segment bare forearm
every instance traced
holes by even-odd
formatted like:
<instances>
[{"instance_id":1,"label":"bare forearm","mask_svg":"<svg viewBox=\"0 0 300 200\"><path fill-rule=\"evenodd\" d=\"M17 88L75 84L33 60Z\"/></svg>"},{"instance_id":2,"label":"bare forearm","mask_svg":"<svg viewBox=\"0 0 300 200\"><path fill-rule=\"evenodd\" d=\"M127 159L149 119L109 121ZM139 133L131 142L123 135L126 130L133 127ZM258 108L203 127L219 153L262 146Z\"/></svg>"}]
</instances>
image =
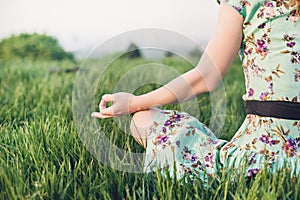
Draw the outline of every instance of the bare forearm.
<instances>
[{"instance_id":1,"label":"bare forearm","mask_svg":"<svg viewBox=\"0 0 300 200\"><path fill-rule=\"evenodd\" d=\"M203 78L200 74L196 69L193 69L178 77L162 87L150 92L135 98L135 103L137 107L137 110L143 110L151 108L151 107L165 105L186 101L192 98L201 93L206 92L209 90Z\"/></svg>"}]
</instances>

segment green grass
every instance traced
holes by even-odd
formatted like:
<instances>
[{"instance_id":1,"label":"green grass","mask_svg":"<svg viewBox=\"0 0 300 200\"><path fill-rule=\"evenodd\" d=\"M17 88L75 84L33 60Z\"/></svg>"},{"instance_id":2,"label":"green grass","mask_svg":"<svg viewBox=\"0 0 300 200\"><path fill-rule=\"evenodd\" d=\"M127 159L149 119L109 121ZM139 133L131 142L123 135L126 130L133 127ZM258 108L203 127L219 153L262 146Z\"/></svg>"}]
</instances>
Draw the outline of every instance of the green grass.
<instances>
[{"instance_id":1,"label":"green grass","mask_svg":"<svg viewBox=\"0 0 300 200\"><path fill-rule=\"evenodd\" d=\"M299 189L300 183L299 179L291 179L288 174L283 170L271 176L262 170L251 183L243 176L237 177L236 181L231 181L230 173L224 173L220 181L212 181L207 189L197 180L193 183L188 184L180 181L162 177L159 173L153 174L128 173L112 169L97 160L87 151L80 138L74 124L72 112L72 91L75 78L75 74L49 74L48 71L51 66L71 67L71 63L39 62L33 63L11 62L13 63L0 63L0 199L196 199L300 199ZM227 106L225 122L220 138L230 139L242 122L245 115L241 96L244 91L243 77L239 61L236 60L224 79ZM99 98L103 93L110 92L114 89L114 85L124 73L129 71L136 66L149 63L145 60L130 60L123 58L114 62L105 73L97 90L96 98ZM99 121L112 142L122 148L136 152L143 152L142 148L135 143L131 136L125 134L114 124L114 120L99 120ZM209 125L211 115L210 94L204 94L197 99L200 110L199 119ZM181 58L167 58L159 62L171 67L181 73L193 67ZM136 94L143 93L159 86L159 84L148 84L137 89ZM175 105L169 105L166 109L181 109ZM84 63L89 66L96 62ZM98 102L95 102L95 110Z\"/></svg>"}]
</instances>

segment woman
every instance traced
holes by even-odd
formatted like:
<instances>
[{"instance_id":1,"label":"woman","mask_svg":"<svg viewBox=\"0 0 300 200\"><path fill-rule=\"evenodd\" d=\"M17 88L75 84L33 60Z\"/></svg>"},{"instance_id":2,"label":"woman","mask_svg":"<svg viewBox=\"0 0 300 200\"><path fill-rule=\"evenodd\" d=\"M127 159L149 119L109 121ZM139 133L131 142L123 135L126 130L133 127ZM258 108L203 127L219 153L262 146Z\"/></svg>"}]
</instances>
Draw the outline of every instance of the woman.
<instances>
[{"instance_id":1,"label":"woman","mask_svg":"<svg viewBox=\"0 0 300 200\"><path fill-rule=\"evenodd\" d=\"M120 93L104 95L99 105L100 111L92 114L93 117L102 118L109 118L134 112L131 129L133 135L146 149L147 154L145 164L146 171L168 166L172 175L175 168L178 179L188 175L195 175L202 178L206 175L217 177L222 168L241 169L244 165L247 177L253 177L260 169L267 167L271 172L284 167L290 169L292 175L299 174L300 170L300 33L299 0L223 0L220 5L218 21L216 29L208 44L204 54L195 68L180 76L161 88L140 96L136 96L126 93ZM247 115L242 125L230 141L219 140L207 127L188 114L174 111L163 111L152 108L156 106L185 101L201 93L211 91L217 87L218 83L227 71L229 67L239 50L242 60L246 83L246 93L243 97L246 103ZM113 102L112 107L106 107L107 102Z\"/></svg>"}]
</instances>

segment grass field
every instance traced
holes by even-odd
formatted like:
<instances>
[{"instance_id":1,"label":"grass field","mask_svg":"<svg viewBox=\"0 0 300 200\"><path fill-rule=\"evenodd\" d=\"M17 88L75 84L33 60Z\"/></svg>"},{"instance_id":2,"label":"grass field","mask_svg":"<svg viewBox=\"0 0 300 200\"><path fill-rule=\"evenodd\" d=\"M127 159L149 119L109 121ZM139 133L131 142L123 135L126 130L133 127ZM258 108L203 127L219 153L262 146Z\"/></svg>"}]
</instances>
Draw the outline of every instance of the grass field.
<instances>
[{"instance_id":1,"label":"grass field","mask_svg":"<svg viewBox=\"0 0 300 200\"><path fill-rule=\"evenodd\" d=\"M0 64L0 199L295 199L300 199L300 180L290 178L287 172L280 171L272 176L262 170L251 183L243 176L238 177L235 181L230 181L230 173L224 173L220 182L214 180L207 189L197 180L192 184L183 183L179 181L161 177L159 173L147 175L139 173L128 173L111 169L93 157L83 144L75 127L72 112L72 92L76 73L48 74L50 66L72 67L71 63L39 62L16 62ZM243 76L239 61L236 60L224 79L227 105L225 123L223 127L221 138L230 139L242 122L245 115L243 102L241 98L244 91ZM97 97L104 93L109 92L114 88L114 84L125 72L138 65L149 63L145 59L131 60L123 58L113 63L103 77L97 91ZM98 120L102 126L112 142L118 146L126 149L130 147L131 151L143 152L142 148L137 145L129 135L124 133L115 125L113 120ZM211 115L210 94L204 94L197 99L200 110L199 119L209 125ZM179 57L164 58L160 63L173 68L179 72L183 72L193 67ZM148 84L135 91L138 95L159 86L154 84ZM172 105L165 108L180 109L180 107Z\"/></svg>"}]
</instances>

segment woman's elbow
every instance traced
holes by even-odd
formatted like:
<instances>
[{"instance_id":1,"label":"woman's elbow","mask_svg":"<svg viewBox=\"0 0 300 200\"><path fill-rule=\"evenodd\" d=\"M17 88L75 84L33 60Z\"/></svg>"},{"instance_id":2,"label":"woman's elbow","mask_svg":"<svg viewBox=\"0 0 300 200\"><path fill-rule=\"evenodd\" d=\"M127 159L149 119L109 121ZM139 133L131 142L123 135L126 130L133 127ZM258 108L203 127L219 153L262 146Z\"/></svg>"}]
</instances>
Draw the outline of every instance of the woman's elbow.
<instances>
[{"instance_id":1,"label":"woman's elbow","mask_svg":"<svg viewBox=\"0 0 300 200\"><path fill-rule=\"evenodd\" d=\"M222 80L222 75L219 73L215 73L216 72L212 73L206 73L203 77L202 81L205 86L206 90L206 92L211 92L218 88L219 85Z\"/></svg>"},{"instance_id":2,"label":"woman's elbow","mask_svg":"<svg viewBox=\"0 0 300 200\"><path fill-rule=\"evenodd\" d=\"M220 81L215 82L210 84L209 85L207 88L207 92L211 92L217 89L220 83Z\"/></svg>"},{"instance_id":3,"label":"woman's elbow","mask_svg":"<svg viewBox=\"0 0 300 200\"><path fill-rule=\"evenodd\" d=\"M216 80L212 81L211 81L207 83L207 92L211 92L217 89L221 81L221 79Z\"/></svg>"}]
</instances>

